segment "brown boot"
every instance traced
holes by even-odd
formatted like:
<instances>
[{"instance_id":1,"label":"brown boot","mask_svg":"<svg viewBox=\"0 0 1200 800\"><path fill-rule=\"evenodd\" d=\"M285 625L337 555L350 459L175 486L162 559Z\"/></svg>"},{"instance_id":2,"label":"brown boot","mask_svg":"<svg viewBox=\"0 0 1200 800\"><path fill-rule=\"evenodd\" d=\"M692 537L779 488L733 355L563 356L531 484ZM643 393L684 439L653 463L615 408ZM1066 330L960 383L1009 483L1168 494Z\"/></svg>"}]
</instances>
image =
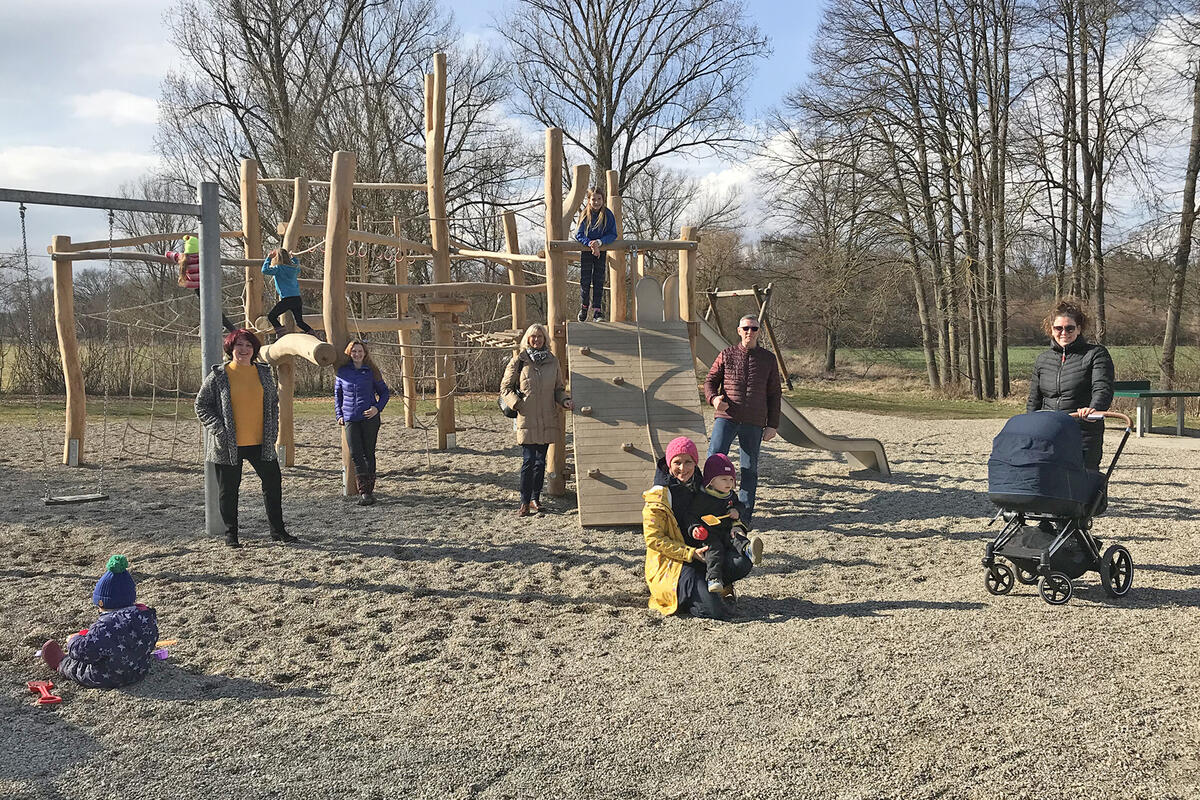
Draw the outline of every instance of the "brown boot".
<instances>
[{"instance_id":1,"label":"brown boot","mask_svg":"<svg viewBox=\"0 0 1200 800\"><path fill-rule=\"evenodd\" d=\"M356 482L360 495L358 505L363 506L369 506L375 503L374 493L375 475L371 475L357 476Z\"/></svg>"},{"instance_id":2,"label":"brown boot","mask_svg":"<svg viewBox=\"0 0 1200 800\"><path fill-rule=\"evenodd\" d=\"M41 656L45 663L52 669L57 670L64 656L64 652L61 646L54 640L49 640L42 645Z\"/></svg>"}]
</instances>

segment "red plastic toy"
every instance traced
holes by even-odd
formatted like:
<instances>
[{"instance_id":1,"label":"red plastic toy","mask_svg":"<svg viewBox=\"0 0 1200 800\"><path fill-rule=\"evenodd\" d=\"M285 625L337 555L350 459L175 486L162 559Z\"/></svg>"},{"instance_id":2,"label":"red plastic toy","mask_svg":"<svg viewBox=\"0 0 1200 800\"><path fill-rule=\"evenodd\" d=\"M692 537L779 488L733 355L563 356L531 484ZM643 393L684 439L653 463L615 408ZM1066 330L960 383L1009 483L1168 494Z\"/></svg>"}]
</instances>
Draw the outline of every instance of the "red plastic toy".
<instances>
[{"instance_id":1,"label":"red plastic toy","mask_svg":"<svg viewBox=\"0 0 1200 800\"><path fill-rule=\"evenodd\" d=\"M50 681L31 681L27 683L27 689L40 695L35 702L36 705L51 705L61 703L63 698L50 692L54 688L54 684Z\"/></svg>"}]
</instances>

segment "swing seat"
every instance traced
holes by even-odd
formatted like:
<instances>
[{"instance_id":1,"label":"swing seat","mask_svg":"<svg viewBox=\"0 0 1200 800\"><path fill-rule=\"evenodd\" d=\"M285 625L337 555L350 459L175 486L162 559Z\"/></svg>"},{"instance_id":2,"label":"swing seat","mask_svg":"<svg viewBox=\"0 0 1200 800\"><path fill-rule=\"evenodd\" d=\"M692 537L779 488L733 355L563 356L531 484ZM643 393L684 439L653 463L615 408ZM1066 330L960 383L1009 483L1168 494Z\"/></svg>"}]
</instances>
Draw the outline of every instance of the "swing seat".
<instances>
[{"instance_id":1,"label":"swing seat","mask_svg":"<svg viewBox=\"0 0 1200 800\"><path fill-rule=\"evenodd\" d=\"M66 496L47 496L44 501L45 506L79 504L100 501L105 501L109 499L109 495L102 493L92 493L90 494L85 494Z\"/></svg>"}]
</instances>

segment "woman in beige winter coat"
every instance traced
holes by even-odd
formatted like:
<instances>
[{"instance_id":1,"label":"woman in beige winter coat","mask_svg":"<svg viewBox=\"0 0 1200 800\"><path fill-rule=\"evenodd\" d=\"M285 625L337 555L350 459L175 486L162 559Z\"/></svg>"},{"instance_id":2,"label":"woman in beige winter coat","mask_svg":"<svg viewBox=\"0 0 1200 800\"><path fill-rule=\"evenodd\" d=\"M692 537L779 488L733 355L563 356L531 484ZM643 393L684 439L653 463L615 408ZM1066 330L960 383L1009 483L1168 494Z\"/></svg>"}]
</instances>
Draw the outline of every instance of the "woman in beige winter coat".
<instances>
[{"instance_id":1,"label":"woman in beige winter coat","mask_svg":"<svg viewBox=\"0 0 1200 800\"><path fill-rule=\"evenodd\" d=\"M565 423L561 409L573 409L572 400L566 391L558 361L549 349L548 331L542 324L533 324L525 332L520 343L520 353L511 360L506 369L501 384L501 394L506 405L517 412L515 427L518 442L522 447L523 461L520 474L520 502L517 517L540 513L539 500L544 481L548 444L558 439Z\"/></svg>"}]
</instances>

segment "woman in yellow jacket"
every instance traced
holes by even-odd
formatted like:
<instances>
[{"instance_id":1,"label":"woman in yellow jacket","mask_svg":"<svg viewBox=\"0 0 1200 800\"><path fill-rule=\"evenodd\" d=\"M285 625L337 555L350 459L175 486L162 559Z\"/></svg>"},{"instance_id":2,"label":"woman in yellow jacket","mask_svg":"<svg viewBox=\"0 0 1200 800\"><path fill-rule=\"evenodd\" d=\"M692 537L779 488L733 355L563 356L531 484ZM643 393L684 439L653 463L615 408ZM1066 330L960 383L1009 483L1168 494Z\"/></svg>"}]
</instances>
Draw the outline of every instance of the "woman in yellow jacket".
<instances>
[{"instance_id":1,"label":"woman in yellow jacket","mask_svg":"<svg viewBox=\"0 0 1200 800\"><path fill-rule=\"evenodd\" d=\"M643 510L643 531L646 544L645 576L650 592L648 607L669 615L682 611L697 617L728 619L732 614L731 604L724 597L710 593L705 580L704 557L707 547L696 548L687 544L671 507L671 492L666 486L655 486L643 493L645 504Z\"/></svg>"}]
</instances>

